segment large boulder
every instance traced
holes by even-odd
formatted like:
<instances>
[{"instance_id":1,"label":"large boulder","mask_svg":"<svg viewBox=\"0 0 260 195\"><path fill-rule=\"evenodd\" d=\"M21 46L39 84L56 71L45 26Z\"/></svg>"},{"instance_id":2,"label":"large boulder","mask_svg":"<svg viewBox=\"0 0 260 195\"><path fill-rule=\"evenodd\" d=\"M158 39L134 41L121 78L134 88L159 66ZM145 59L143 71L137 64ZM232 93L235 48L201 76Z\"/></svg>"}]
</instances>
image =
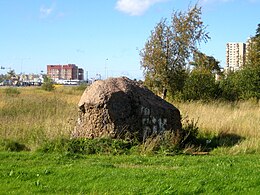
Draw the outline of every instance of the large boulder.
<instances>
[{"instance_id":1,"label":"large boulder","mask_svg":"<svg viewBox=\"0 0 260 195\"><path fill-rule=\"evenodd\" d=\"M181 119L179 110L171 104L162 99L154 94L149 90L138 83L125 77L118 78L110 78L106 80L95 81L94 83L85 90L78 105L79 109L79 114L78 121L72 136L77 138L80 137L90 138L101 137L110 137L115 138L129 136L138 138L140 141L153 134L158 134L167 130L178 131L176 130L181 130Z\"/></svg>"}]
</instances>

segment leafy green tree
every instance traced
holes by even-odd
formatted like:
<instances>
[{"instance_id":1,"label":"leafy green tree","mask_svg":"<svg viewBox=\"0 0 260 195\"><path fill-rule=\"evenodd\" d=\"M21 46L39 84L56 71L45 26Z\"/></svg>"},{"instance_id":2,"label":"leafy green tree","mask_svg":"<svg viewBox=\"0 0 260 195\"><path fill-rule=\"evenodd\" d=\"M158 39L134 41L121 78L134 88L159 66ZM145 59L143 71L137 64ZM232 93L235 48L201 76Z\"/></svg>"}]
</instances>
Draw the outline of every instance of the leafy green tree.
<instances>
[{"instance_id":1,"label":"leafy green tree","mask_svg":"<svg viewBox=\"0 0 260 195\"><path fill-rule=\"evenodd\" d=\"M222 92L222 98L233 101L238 100L247 100L253 98L260 99L260 25L259 23L256 31L256 35L250 38L247 47L247 53L245 66L242 69L235 72L230 72L220 83L220 88Z\"/></svg>"},{"instance_id":2,"label":"leafy green tree","mask_svg":"<svg viewBox=\"0 0 260 195\"><path fill-rule=\"evenodd\" d=\"M260 68L256 67L246 67L241 70L234 72L229 73L220 83L220 88L222 92L222 98L228 100L232 101L239 100L247 100L253 98L257 99L258 101L260 98Z\"/></svg>"},{"instance_id":3,"label":"leafy green tree","mask_svg":"<svg viewBox=\"0 0 260 195\"><path fill-rule=\"evenodd\" d=\"M205 30L206 28L203 23L201 17L201 7L196 6L189 8L187 12L173 12L170 23L166 19L162 19L155 27L140 54L141 58L141 67L144 69L145 83L150 89L157 93L162 93L165 98L166 92L169 91L172 95L176 92L182 90L187 73L186 71L188 62L193 52L197 50L197 45L204 41L206 42L209 38L208 34Z\"/></svg>"},{"instance_id":4,"label":"leafy green tree","mask_svg":"<svg viewBox=\"0 0 260 195\"><path fill-rule=\"evenodd\" d=\"M195 70L194 71L193 70L187 79L186 79L182 94L182 99L186 101L187 100L211 100L217 98L218 86L216 82L215 83L215 78L213 74L212 75L209 71Z\"/></svg>"},{"instance_id":5,"label":"leafy green tree","mask_svg":"<svg viewBox=\"0 0 260 195\"><path fill-rule=\"evenodd\" d=\"M0 82L1 82L5 79L5 75L1 74L0 75Z\"/></svg>"},{"instance_id":6,"label":"leafy green tree","mask_svg":"<svg viewBox=\"0 0 260 195\"><path fill-rule=\"evenodd\" d=\"M213 56L208 56L205 54L201 52L197 51L195 51L193 56L193 60L195 60L189 64L193 65L195 70L199 70L204 72L219 73L220 73L220 66L219 64L220 62L216 60Z\"/></svg>"},{"instance_id":7,"label":"leafy green tree","mask_svg":"<svg viewBox=\"0 0 260 195\"><path fill-rule=\"evenodd\" d=\"M256 31L256 35L255 36L250 38L248 42L247 50L246 63L245 65L248 67L259 67L260 69L260 24L258 24L258 27Z\"/></svg>"},{"instance_id":8,"label":"leafy green tree","mask_svg":"<svg viewBox=\"0 0 260 195\"><path fill-rule=\"evenodd\" d=\"M221 99L227 100L230 101L235 101L239 99L240 90L239 89L239 85L238 87L237 82L239 78L238 73L240 71L234 72L235 71L231 71L220 81L219 85L221 92Z\"/></svg>"},{"instance_id":9,"label":"leafy green tree","mask_svg":"<svg viewBox=\"0 0 260 195\"><path fill-rule=\"evenodd\" d=\"M9 70L7 73L7 77L5 78L10 79L11 79L16 76L15 71L13 70Z\"/></svg>"},{"instance_id":10,"label":"leafy green tree","mask_svg":"<svg viewBox=\"0 0 260 195\"><path fill-rule=\"evenodd\" d=\"M237 86L239 87L239 99L247 100L253 98L260 99L260 68L258 67L247 67L238 72Z\"/></svg>"},{"instance_id":11,"label":"leafy green tree","mask_svg":"<svg viewBox=\"0 0 260 195\"><path fill-rule=\"evenodd\" d=\"M260 23L259 23L256 30L256 37L259 37L260 35Z\"/></svg>"},{"instance_id":12,"label":"leafy green tree","mask_svg":"<svg viewBox=\"0 0 260 195\"><path fill-rule=\"evenodd\" d=\"M191 72L186 80L180 97L177 97L185 101L190 100L208 100L215 99L219 97L219 93L218 82L215 81L215 75L216 73L220 74L220 70L219 61L218 61L212 56L207 56L207 55L203 53L198 51L194 51L193 56L193 62L189 62L191 63L189 64L194 66Z\"/></svg>"}]
</instances>

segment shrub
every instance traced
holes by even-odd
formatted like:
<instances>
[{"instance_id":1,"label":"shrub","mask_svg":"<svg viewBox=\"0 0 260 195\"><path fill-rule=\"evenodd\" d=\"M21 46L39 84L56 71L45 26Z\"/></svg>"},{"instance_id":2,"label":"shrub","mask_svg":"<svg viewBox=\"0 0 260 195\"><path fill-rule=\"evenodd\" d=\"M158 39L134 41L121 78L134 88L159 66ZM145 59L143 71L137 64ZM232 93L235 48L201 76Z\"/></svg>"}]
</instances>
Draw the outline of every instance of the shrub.
<instances>
[{"instance_id":1,"label":"shrub","mask_svg":"<svg viewBox=\"0 0 260 195\"><path fill-rule=\"evenodd\" d=\"M47 153L58 152L62 152L66 151L67 145L69 141L70 140L65 139L61 139L63 138L55 140L49 141L48 141L45 143L39 148L38 149L39 152Z\"/></svg>"},{"instance_id":2,"label":"shrub","mask_svg":"<svg viewBox=\"0 0 260 195\"><path fill-rule=\"evenodd\" d=\"M119 155L122 154L132 154L153 155L157 154L170 156L175 155L182 152L185 147L193 145L197 147L198 146L203 145L198 138L198 129L197 124L194 120L190 120L186 119L182 130L178 131L166 131L158 135L153 135L147 138L141 143L136 141L135 139L131 140L129 139L125 140L121 139L104 138L86 139L88 138L66 139L60 139L51 141L44 144L38 151L48 153L56 152L74 156L76 155L105 154Z\"/></svg>"},{"instance_id":3,"label":"shrub","mask_svg":"<svg viewBox=\"0 0 260 195\"><path fill-rule=\"evenodd\" d=\"M29 151L30 149L23 144L16 141L10 140L4 140L3 144L2 142L3 148L5 151L16 152L25 151Z\"/></svg>"},{"instance_id":4,"label":"shrub","mask_svg":"<svg viewBox=\"0 0 260 195\"><path fill-rule=\"evenodd\" d=\"M46 91L53 91L55 88L53 83L50 78L46 77L44 78L44 82L41 87L41 88Z\"/></svg>"},{"instance_id":5,"label":"shrub","mask_svg":"<svg viewBox=\"0 0 260 195\"><path fill-rule=\"evenodd\" d=\"M75 87L75 90L84 91L88 86L88 84L87 83L83 83Z\"/></svg>"},{"instance_id":6,"label":"shrub","mask_svg":"<svg viewBox=\"0 0 260 195\"><path fill-rule=\"evenodd\" d=\"M224 99L230 101L235 101L239 99L239 89L236 82L238 76L237 73L233 72L232 72L228 74L224 79L220 81L220 85L219 85L221 92L221 99Z\"/></svg>"},{"instance_id":7,"label":"shrub","mask_svg":"<svg viewBox=\"0 0 260 195\"><path fill-rule=\"evenodd\" d=\"M87 139L82 138L78 139L69 139L71 140L65 139L55 140L47 143L41 147L38 151L45 152L61 152L65 153L69 155L74 155L81 154L85 155L92 154L114 154L112 155L124 154L129 153L131 148L134 145L130 142L125 140L106 138L88 139Z\"/></svg>"},{"instance_id":8,"label":"shrub","mask_svg":"<svg viewBox=\"0 0 260 195\"><path fill-rule=\"evenodd\" d=\"M253 68L247 67L249 68L245 68L238 72L238 79L236 80L238 85L240 94L239 93L239 98L245 100L247 100L253 98L260 99L260 69L259 67Z\"/></svg>"},{"instance_id":9,"label":"shrub","mask_svg":"<svg viewBox=\"0 0 260 195\"><path fill-rule=\"evenodd\" d=\"M162 138L161 136L161 141L158 153L160 154L167 155L174 155L181 152L181 144L183 137L183 133L180 131L173 132L171 131L166 131L165 133L164 131Z\"/></svg>"},{"instance_id":10,"label":"shrub","mask_svg":"<svg viewBox=\"0 0 260 195\"><path fill-rule=\"evenodd\" d=\"M147 155L151 155L156 154L170 156L175 155L182 152L183 146L184 146L183 141L185 133L181 130L182 131L166 131L158 135L155 135L148 138L140 145L139 146L139 152L142 154Z\"/></svg>"},{"instance_id":11,"label":"shrub","mask_svg":"<svg viewBox=\"0 0 260 195\"><path fill-rule=\"evenodd\" d=\"M209 72L197 71L193 71L186 80L184 86L183 90L182 95L183 100L206 100L215 99L217 95L216 94L217 89L217 85L215 82L215 80L214 75L213 75Z\"/></svg>"},{"instance_id":12,"label":"shrub","mask_svg":"<svg viewBox=\"0 0 260 195\"><path fill-rule=\"evenodd\" d=\"M43 83L41 87L43 90L48 91L53 91L55 89L53 83L49 82L47 83Z\"/></svg>"},{"instance_id":13,"label":"shrub","mask_svg":"<svg viewBox=\"0 0 260 195\"><path fill-rule=\"evenodd\" d=\"M220 82L220 87L222 91L222 98L224 99L233 101L238 100L246 100L254 98L259 99L260 99L260 68L258 67L245 67L245 68L236 72L232 72L227 75L227 77Z\"/></svg>"},{"instance_id":14,"label":"shrub","mask_svg":"<svg viewBox=\"0 0 260 195\"><path fill-rule=\"evenodd\" d=\"M9 87L5 89L4 92L7 96L17 96L21 93L17 88L13 87Z\"/></svg>"}]
</instances>

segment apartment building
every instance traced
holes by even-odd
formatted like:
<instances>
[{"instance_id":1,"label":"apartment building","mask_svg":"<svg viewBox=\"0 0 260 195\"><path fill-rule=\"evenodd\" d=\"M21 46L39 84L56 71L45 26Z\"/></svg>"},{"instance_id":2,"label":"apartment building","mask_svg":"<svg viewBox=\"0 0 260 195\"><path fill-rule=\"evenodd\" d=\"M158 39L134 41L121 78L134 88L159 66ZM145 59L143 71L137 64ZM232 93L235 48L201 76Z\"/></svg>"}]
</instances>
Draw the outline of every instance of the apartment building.
<instances>
[{"instance_id":1,"label":"apartment building","mask_svg":"<svg viewBox=\"0 0 260 195\"><path fill-rule=\"evenodd\" d=\"M246 44L241 42L230 42L226 44L226 61L227 69L235 71L239 69L244 65L246 56Z\"/></svg>"},{"instance_id":2,"label":"apartment building","mask_svg":"<svg viewBox=\"0 0 260 195\"><path fill-rule=\"evenodd\" d=\"M47 65L47 75L52 79L55 81L60 80L84 80L84 70L81 68L77 68L79 67L74 64L69 64L65 65Z\"/></svg>"},{"instance_id":3,"label":"apartment building","mask_svg":"<svg viewBox=\"0 0 260 195\"><path fill-rule=\"evenodd\" d=\"M84 80L84 70L82 68L78 68L78 80Z\"/></svg>"}]
</instances>

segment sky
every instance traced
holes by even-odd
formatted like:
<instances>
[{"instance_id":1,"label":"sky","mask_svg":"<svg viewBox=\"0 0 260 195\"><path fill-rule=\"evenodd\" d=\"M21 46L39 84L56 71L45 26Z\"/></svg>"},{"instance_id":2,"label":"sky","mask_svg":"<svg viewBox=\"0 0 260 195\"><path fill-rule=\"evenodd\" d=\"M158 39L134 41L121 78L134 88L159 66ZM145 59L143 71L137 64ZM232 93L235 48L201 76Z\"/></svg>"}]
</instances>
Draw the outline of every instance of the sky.
<instances>
[{"instance_id":1,"label":"sky","mask_svg":"<svg viewBox=\"0 0 260 195\"><path fill-rule=\"evenodd\" d=\"M140 66L140 57L139 52L144 46L156 24L163 18L170 18L173 11L187 11L188 7L198 3L202 8L202 19L211 38L206 44L200 44L200 50L208 55L213 56L221 62L221 66L225 68L225 47L227 42L246 42L247 38L254 35L258 24L260 21L260 0L139 0L27 0L0 0L0 66L5 67L5 70L0 69L0 74L5 74L9 69L14 69L16 73L41 73L41 71L46 73L48 64L75 64L79 67L85 69L85 77L92 78L99 74L104 78L122 76L126 76L132 79L143 79L143 71Z\"/></svg>"}]
</instances>

